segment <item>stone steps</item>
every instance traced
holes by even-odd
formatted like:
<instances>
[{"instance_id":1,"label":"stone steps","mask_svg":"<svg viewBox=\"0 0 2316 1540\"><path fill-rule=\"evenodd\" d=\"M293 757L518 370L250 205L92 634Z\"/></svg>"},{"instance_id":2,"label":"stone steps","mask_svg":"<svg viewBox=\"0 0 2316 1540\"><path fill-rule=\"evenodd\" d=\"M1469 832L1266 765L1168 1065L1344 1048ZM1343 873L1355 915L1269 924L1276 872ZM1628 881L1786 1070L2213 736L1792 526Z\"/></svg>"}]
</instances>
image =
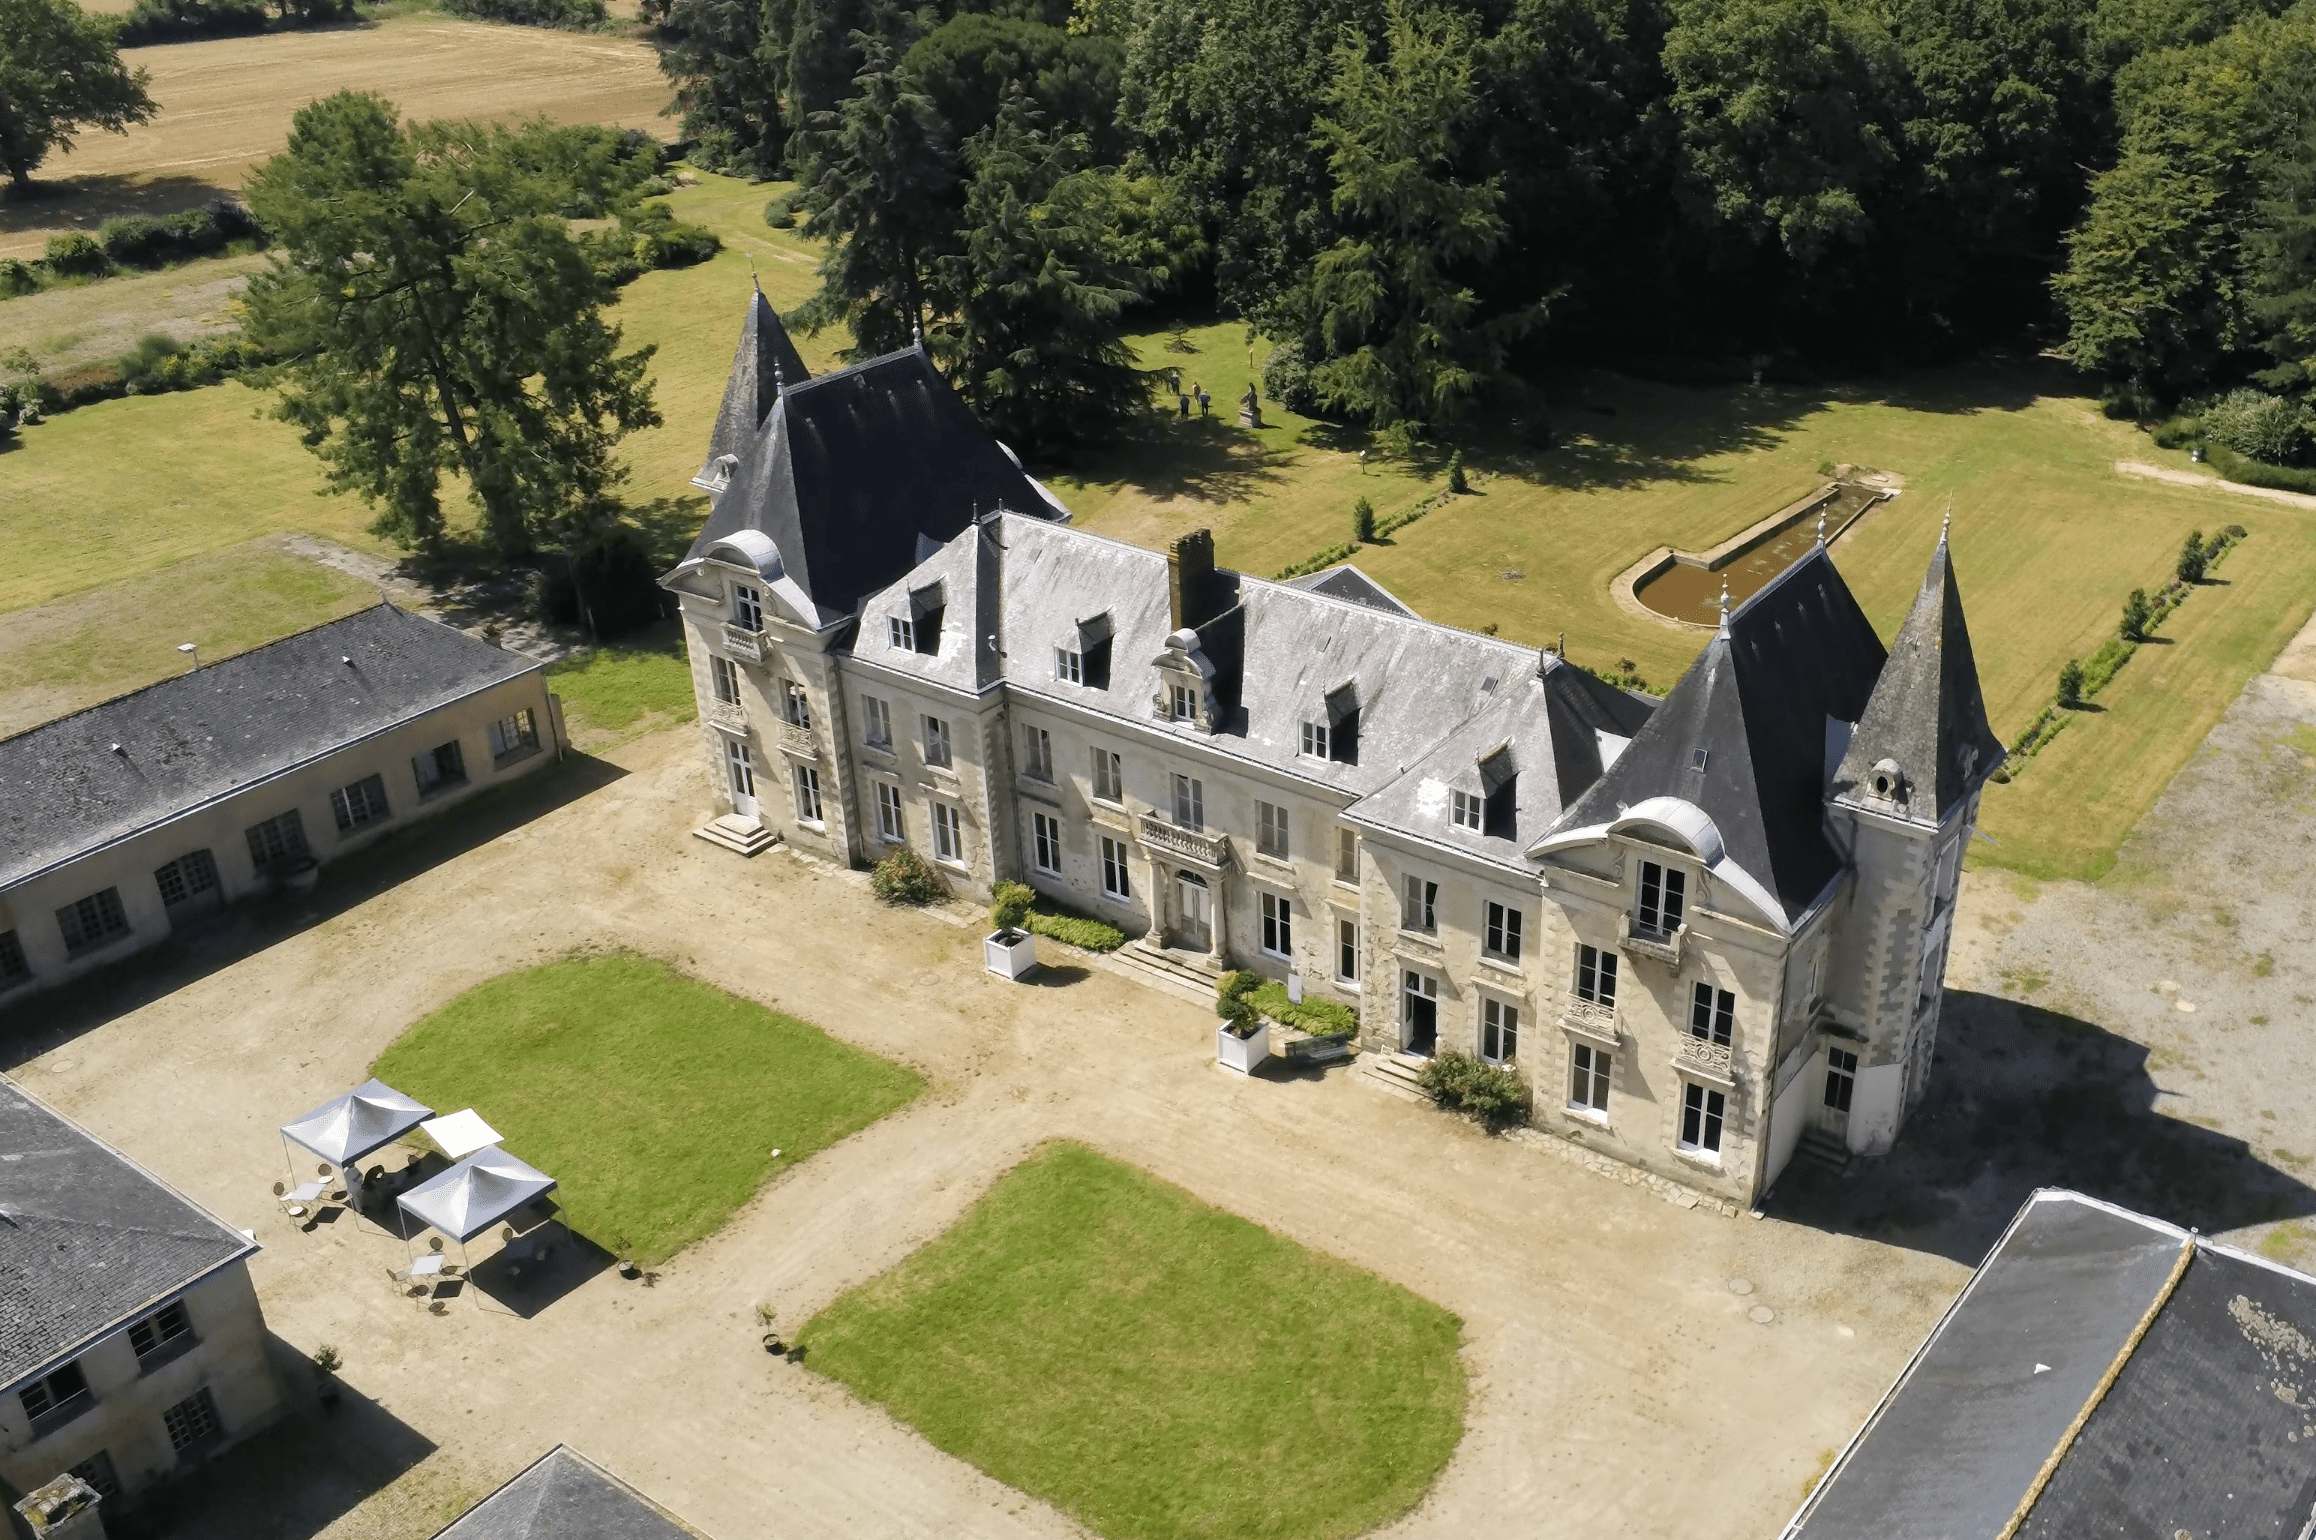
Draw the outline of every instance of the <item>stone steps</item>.
<instances>
[{"instance_id":1,"label":"stone steps","mask_svg":"<svg viewBox=\"0 0 2316 1540\"><path fill-rule=\"evenodd\" d=\"M1189 1000L1210 1006L1214 1004L1222 973L1201 960L1193 960L1185 955L1152 947L1145 940L1136 940L1109 954L1111 960L1137 980Z\"/></svg>"},{"instance_id":2,"label":"stone steps","mask_svg":"<svg viewBox=\"0 0 2316 1540\"><path fill-rule=\"evenodd\" d=\"M1813 1128L1804 1131L1796 1145L1794 1158L1835 1175L1841 1174L1847 1170L1853 1157L1847 1148L1828 1134Z\"/></svg>"},{"instance_id":3,"label":"stone steps","mask_svg":"<svg viewBox=\"0 0 2316 1540\"><path fill-rule=\"evenodd\" d=\"M1428 1105L1435 1099L1421 1087L1420 1076L1428 1060L1421 1056L1395 1052L1391 1053L1365 1053L1360 1056L1360 1074L1365 1083L1388 1094L1407 1100Z\"/></svg>"},{"instance_id":4,"label":"stone steps","mask_svg":"<svg viewBox=\"0 0 2316 1540\"><path fill-rule=\"evenodd\" d=\"M733 851L744 857L752 857L779 843L781 838L777 831L767 828L760 820L727 814L693 830L695 836L721 848Z\"/></svg>"}]
</instances>

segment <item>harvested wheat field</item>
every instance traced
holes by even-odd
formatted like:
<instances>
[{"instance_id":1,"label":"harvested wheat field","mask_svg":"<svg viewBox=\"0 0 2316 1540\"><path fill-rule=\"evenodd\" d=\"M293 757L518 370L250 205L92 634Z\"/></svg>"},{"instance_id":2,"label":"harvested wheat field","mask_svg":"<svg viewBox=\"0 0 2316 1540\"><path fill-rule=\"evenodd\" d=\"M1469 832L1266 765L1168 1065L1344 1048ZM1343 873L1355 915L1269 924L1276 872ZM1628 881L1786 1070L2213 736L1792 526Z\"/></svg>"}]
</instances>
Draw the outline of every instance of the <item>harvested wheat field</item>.
<instances>
[{"instance_id":1,"label":"harvested wheat field","mask_svg":"<svg viewBox=\"0 0 2316 1540\"><path fill-rule=\"evenodd\" d=\"M93 132L40 169L44 184L73 183L53 196L0 210L0 257L37 254L50 235L66 229L90 229L118 213L173 211L237 189L248 169L280 150L296 109L341 89L372 90L396 102L409 119L468 116L514 119L536 116L658 130L669 93L649 46L626 38L460 21L427 15L388 19L373 26L161 45L124 51L131 62L151 72L150 89L161 110L154 121L121 134Z\"/></svg>"}]
</instances>

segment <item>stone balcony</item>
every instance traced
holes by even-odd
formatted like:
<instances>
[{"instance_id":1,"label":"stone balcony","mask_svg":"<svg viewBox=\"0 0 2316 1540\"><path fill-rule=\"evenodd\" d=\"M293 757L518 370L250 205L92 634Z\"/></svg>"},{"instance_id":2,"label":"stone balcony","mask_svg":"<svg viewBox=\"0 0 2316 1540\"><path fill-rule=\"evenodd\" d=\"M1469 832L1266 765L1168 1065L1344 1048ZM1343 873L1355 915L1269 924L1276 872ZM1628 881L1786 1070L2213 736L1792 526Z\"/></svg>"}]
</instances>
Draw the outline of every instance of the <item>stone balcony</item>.
<instances>
[{"instance_id":1,"label":"stone balcony","mask_svg":"<svg viewBox=\"0 0 2316 1540\"><path fill-rule=\"evenodd\" d=\"M1150 813L1139 816L1137 827L1138 838L1149 849L1217 871L1226 869L1231 864L1231 849L1227 836L1179 827Z\"/></svg>"},{"instance_id":2,"label":"stone balcony","mask_svg":"<svg viewBox=\"0 0 2316 1540\"><path fill-rule=\"evenodd\" d=\"M778 739L780 748L787 753L810 759L818 759L820 750L818 742L811 728L782 720L778 729Z\"/></svg>"},{"instance_id":3,"label":"stone balcony","mask_svg":"<svg viewBox=\"0 0 2316 1540\"><path fill-rule=\"evenodd\" d=\"M1614 1005L1594 1002L1571 996L1564 1005L1560 1018L1563 1028L1579 1035L1614 1047L1619 1038Z\"/></svg>"},{"instance_id":4,"label":"stone balcony","mask_svg":"<svg viewBox=\"0 0 2316 1540\"><path fill-rule=\"evenodd\" d=\"M763 632L749 629L736 622L726 621L721 627L723 648L726 655L738 661L760 663L763 659Z\"/></svg>"},{"instance_id":5,"label":"stone balcony","mask_svg":"<svg viewBox=\"0 0 2316 1540\"><path fill-rule=\"evenodd\" d=\"M712 699L706 704L704 713L709 726L733 735L746 735L750 726L745 708L739 703Z\"/></svg>"},{"instance_id":6,"label":"stone balcony","mask_svg":"<svg viewBox=\"0 0 2316 1540\"><path fill-rule=\"evenodd\" d=\"M1686 1033L1681 1036L1675 1058L1675 1067L1684 1073L1732 1088L1737 1083L1733 1046L1727 1043L1718 1043Z\"/></svg>"},{"instance_id":7,"label":"stone balcony","mask_svg":"<svg viewBox=\"0 0 2316 1540\"><path fill-rule=\"evenodd\" d=\"M1653 930L1640 927L1628 912L1619 921L1618 948L1623 952L1654 960L1676 970L1681 965L1686 926L1678 925L1666 930Z\"/></svg>"}]
</instances>

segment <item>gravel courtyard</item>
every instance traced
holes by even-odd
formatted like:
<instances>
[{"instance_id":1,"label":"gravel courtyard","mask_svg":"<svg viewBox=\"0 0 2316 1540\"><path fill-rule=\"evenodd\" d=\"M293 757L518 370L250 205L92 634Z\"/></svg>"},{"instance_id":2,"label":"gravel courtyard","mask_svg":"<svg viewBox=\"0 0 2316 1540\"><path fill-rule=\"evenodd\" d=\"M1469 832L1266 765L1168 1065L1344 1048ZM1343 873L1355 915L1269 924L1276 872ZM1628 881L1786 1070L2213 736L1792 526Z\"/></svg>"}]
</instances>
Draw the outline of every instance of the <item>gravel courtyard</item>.
<instances>
[{"instance_id":1,"label":"gravel courtyard","mask_svg":"<svg viewBox=\"0 0 2316 1540\"><path fill-rule=\"evenodd\" d=\"M1341 1069L1319 1079L1243 1081L1213 1067L1210 1013L1093 968L1042 988L1010 987L979 972L976 931L921 914L881 911L859 878L772 853L746 863L689 837L702 797L695 743L677 731L580 765L479 830L409 846L393 867L325 882L321 914L250 917L156 977L8 1021L23 1082L193 1193L266 1245L254 1268L271 1327L298 1353L328 1342L344 1354L348 1404L231 1457L171 1521L186 1540L420 1536L559 1439L591 1454L714 1536L1056 1536L1079 1532L1056 1512L998 1485L802 1367L770 1362L756 1343L755 1303L770 1300L790 1327L945 1229L971 1199L1046 1138L1076 1138L1436 1301L1462 1317L1472 1394L1464 1440L1432 1495L1387 1535L1752 1535L1773 1530L1891 1379L1966 1274L1951 1258L1835 1233L1687 1210L1372 1090ZM405 1025L475 983L589 941L629 945L924 1070L933 1086L918 1102L773 1181L723 1232L677 1257L650 1288L600 1270L524 1318L470 1298L433 1317L388 1290L399 1243L350 1217L301 1234L267 1195L284 1170L274 1126L352 1083ZM1312 1301L1274 1299L1263 1306L1330 1327Z\"/></svg>"}]
</instances>

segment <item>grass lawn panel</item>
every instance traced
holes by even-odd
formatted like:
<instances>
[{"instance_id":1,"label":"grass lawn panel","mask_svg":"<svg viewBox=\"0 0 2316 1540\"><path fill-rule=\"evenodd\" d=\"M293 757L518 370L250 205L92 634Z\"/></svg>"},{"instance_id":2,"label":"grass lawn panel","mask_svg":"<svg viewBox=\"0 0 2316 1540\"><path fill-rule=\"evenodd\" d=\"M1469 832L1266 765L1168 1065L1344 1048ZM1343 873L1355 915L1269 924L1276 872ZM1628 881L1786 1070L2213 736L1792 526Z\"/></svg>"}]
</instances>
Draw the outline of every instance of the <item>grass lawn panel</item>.
<instances>
[{"instance_id":1,"label":"grass lawn panel","mask_svg":"<svg viewBox=\"0 0 2316 1540\"><path fill-rule=\"evenodd\" d=\"M953 1228L892 1271L842 1296L801 1329L807 1364L910 1423L934 1444L1117 1539L1311 1540L1360 1534L1412 1508L1445 1465L1461 1436L1465 1386L1456 1316L1398 1286L1198 1201L1183 1190L1076 1144L1050 1144L1007 1174Z\"/></svg>"},{"instance_id":2,"label":"grass lawn panel","mask_svg":"<svg viewBox=\"0 0 2316 1540\"><path fill-rule=\"evenodd\" d=\"M573 746L587 752L599 751L654 730L694 719L696 708L691 671L676 624L670 621L653 627L636 638L589 647L549 667L550 686L563 704Z\"/></svg>"},{"instance_id":3,"label":"grass lawn panel","mask_svg":"<svg viewBox=\"0 0 2316 1540\"><path fill-rule=\"evenodd\" d=\"M463 994L407 1030L372 1067L378 1077L441 1111L473 1106L505 1137L505 1147L561 1181L558 1198L574 1230L608 1249L627 1241L640 1263L656 1264L716 1230L759 1189L775 1165L791 1166L911 1101L924 1083L914 1071L833 1039L814 1027L698 981L652 958L616 952L579 955L493 979Z\"/></svg>"}]
</instances>

